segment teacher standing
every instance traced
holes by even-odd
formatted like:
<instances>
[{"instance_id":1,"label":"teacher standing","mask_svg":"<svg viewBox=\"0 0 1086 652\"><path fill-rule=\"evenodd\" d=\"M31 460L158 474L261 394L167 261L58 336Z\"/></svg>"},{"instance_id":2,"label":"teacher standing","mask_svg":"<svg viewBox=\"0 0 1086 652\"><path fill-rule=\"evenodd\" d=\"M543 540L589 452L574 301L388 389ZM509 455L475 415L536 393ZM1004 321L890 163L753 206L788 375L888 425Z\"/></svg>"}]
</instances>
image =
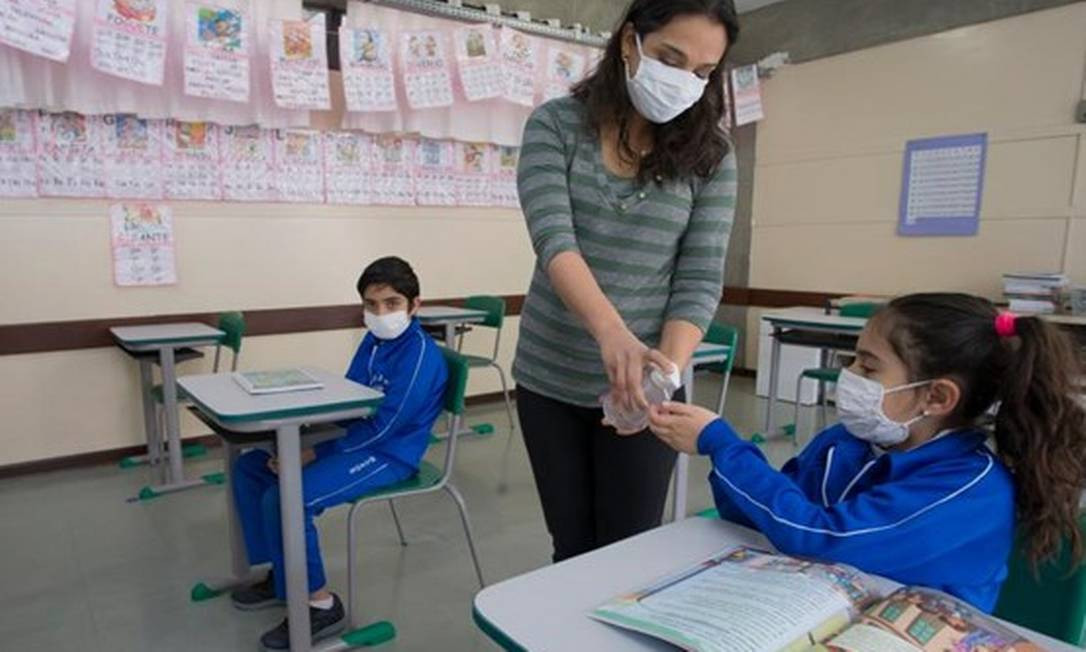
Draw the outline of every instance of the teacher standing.
<instances>
[{"instance_id":1,"label":"teacher standing","mask_svg":"<svg viewBox=\"0 0 1086 652\"><path fill-rule=\"evenodd\" d=\"M548 102L532 113L525 130L518 179L519 196L538 261L523 310L513 373L517 381L520 422L557 562L660 525L676 454L648 432L621 434L602 423L601 397L608 394L621 405L645 408L641 377L648 365L685 367L718 308L722 292L724 263L736 200L735 155L722 127L724 116L724 55L740 31L732 0L634 0L594 74L573 88L572 96Z\"/></svg>"}]
</instances>

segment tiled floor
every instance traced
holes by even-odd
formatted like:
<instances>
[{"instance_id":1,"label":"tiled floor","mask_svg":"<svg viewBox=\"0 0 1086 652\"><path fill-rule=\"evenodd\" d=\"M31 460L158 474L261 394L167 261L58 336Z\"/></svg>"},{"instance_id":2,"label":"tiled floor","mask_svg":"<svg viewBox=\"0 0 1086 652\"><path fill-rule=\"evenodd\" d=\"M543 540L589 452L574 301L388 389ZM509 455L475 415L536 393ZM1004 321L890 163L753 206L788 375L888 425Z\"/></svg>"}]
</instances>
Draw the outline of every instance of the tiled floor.
<instances>
[{"instance_id":1,"label":"tiled floor","mask_svg":"<svg viewBox=\"0 0 1086 652\"><path fill-rule=\"evenodd\" d=\"M213 487L165 497L146 503L126 503L146 481L146 471L107 466L0 480L0 650L15 652L225 651L258 649L257 637L283 617L281 612L240 613L224 598L197 604L189 600L189 589L198 579L225 573L228 563L225 541L223 488ZM363 622L387 618L397 626L398 636L385 650L494 650L471 620L471 600L477 589L454 506L441 496L429 496L397 503L410 543L405 549L398 544L387 508L374 504L363 517L363 579L366 591L358 614ZM496 434L462 441L456 479L467 500L487 581L494 582L549 563L550 545L520 436L514 442L508 491L498 493L502 449L509 431L502 408L498 405L472 409L469 422L493 422ZM328 511L319 522L330 581L334 589L345 589L345 509ZM733 423L745 434L757 430L765 403L754 398L751 379L735 378L726 411ZM690 469L690 513L711 506L705 459L694 459ZM719 386L716 377L698 377L698 403L714 406ZM777 466L794 453L790 442L776 441L763 447ZM222 467L215 455L187 466L190 473L208 473ZM779 406L784 423L791 419L791 404ZM430 456L444 455L435 445Z\"/></svg>"}]
</instances>

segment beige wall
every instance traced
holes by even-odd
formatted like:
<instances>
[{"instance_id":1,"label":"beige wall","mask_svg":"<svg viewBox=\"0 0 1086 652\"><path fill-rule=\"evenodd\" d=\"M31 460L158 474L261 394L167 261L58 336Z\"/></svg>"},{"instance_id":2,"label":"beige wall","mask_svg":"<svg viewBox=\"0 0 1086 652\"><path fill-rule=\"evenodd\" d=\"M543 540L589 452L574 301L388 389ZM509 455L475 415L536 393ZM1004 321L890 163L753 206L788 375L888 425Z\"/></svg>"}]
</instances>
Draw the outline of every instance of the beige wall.
<instances>
[{"instance_id":1,"label":"beige wall","mask_svg":"<svg viewBox=\"0 0 1086 652\"><path fill-rule=\"evenodd\" d=\"M174 287L118 289L112 282L108 201L50 200L0 201L0 324L26 323L208 311L347 304L358 300L353 286L364 264L381 255L398 254L411 261L421 278L425 298L457 297L472 294L524 294L534 260L519 210L501 209L398 208L276 204L173 202L179 283ZM134 445L143 441L136 365L115 348L0 357L0 412L4 421L0 465ZM242 355L242 368L262 368L303 363L344 370L362 332L356 330L247 338ZM471 381L469 393L493 392L500 388L494 371L478 370ZM502 351L507 371L515 347L516 319L507 322ZM470 336L467 349L489 353L492 332L484 331ZM184 423L188 435L207 432L186 415ZM334 113L316 116L315 125L339 124ZM209 367L189 362L182 371L194 374Z\"/></svg>"},{"instance_id":2,"label":"beige wall","mask_svg":"<svg viewBox=\"0 0 1086 652\"><path fill-rule=\"evenodd\" d=\"M1074 108L1083 94L1086 54L1086 2L783 68L764 88L767 118L758 128L753 217L751 287L892 294L931 289L957 289L998 297L1001 272L1016 270L1062 270L1086 284L1086 125L1073 123ZM987 131L990 143L980 233L974 238L902 238L895 235L905 144L908 139ZM748 356L755 352L756 338L749 338ZM750 324L755 328L758 311L751 311Z\"/></svg>"}]
</instances>

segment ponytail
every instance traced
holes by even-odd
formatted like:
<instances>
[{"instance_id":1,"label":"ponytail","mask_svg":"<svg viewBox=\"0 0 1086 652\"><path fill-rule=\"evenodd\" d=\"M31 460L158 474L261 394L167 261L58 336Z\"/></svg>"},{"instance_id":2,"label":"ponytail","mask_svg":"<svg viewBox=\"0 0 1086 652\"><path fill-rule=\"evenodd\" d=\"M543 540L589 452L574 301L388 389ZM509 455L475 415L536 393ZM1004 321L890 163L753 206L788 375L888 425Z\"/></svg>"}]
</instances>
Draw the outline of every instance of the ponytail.
<instances>
[{"instance_id":1,"label":"ponytail","mask_svg":"<svg viewBox=\"0 0 1086 652\"><path fill-rule=\"evenodd\" d=\"M1086 478L1086 409L1078 393L1086 391L1077 385L1083 382L1083 371L1074 346L1067 334L1038 318L1017 318L1014 322L1014 334L1003 339L1011 361L1004 374L1000 396L1000 407L994 427L998 453L1015 478L1019 532L1027 533L1026 548L1028 558L1035 564L1054 557L1061 552L1065 536L1069 540L1072 559L1077 563L1083 559L1084 543L1078 524L1080 497Z\"/></svg>"},{"instance_id":2,"label":"ponytail","mask_svg":"<svg viewBox=\"0 0 1086 652\"><path fill-rule=\"evenodd\" d=\"M874 319L898 356L906 363L913 381L943 377L954 379L961 389L961 399L948 420L947 427L975 427L994 405L1000 405L995 421L996 452L1015 478L1018 531L1024 535L1027 555L1034 564L1056 557L1068 540L1073 561L1082 561L1086 548L1079 526L1080 493L1086 484L1086 407L1083 366L1069 335L1041 319L1000 313L989 300L963 294L916 294L895 299Z\"/></svg>"}]
</instances>

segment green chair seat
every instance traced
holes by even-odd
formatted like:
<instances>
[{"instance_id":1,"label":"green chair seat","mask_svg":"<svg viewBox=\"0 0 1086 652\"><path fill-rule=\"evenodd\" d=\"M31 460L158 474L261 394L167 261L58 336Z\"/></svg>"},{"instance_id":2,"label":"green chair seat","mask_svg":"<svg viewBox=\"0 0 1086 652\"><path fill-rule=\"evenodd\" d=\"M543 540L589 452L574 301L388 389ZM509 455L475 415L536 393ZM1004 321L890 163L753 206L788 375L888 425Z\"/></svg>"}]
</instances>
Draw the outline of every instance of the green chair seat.
<instances>
[{"instance_id":1,"label":"green chair seat","mask_svg":"<svg viewBox=\"0 0 1086 652\"><path fill-rule=\"evenodd\" d=\"M489 367L494 363L493 360L483 356L471 355L463 355L470 369L471 368Z\"/></svg>"},{"instance_id":2,"label":"green chair seat","mask_svg":"<svg viewBox=\"0 0 1086 652\"><path fill-rule=\"evenodd\" d=\"M830 383L836 383L841 373L841 368L813 368L802 371L803 377Z\"/></svg>"},{"instance_id":3,"label":"green chair seat","mask_svg":"<svg viewBox=\"0 0 1086 652\"><path fill-rule=\"evenodd\" d=\"M383 496L393 494L400 494L427 489L434 486L440 482L442 475L442 470L425 460L420 463L418 473L404 481L360 496L351 502L358 502L362 500L368 500L377 499Z\"/></svg>"}]
</instances>

